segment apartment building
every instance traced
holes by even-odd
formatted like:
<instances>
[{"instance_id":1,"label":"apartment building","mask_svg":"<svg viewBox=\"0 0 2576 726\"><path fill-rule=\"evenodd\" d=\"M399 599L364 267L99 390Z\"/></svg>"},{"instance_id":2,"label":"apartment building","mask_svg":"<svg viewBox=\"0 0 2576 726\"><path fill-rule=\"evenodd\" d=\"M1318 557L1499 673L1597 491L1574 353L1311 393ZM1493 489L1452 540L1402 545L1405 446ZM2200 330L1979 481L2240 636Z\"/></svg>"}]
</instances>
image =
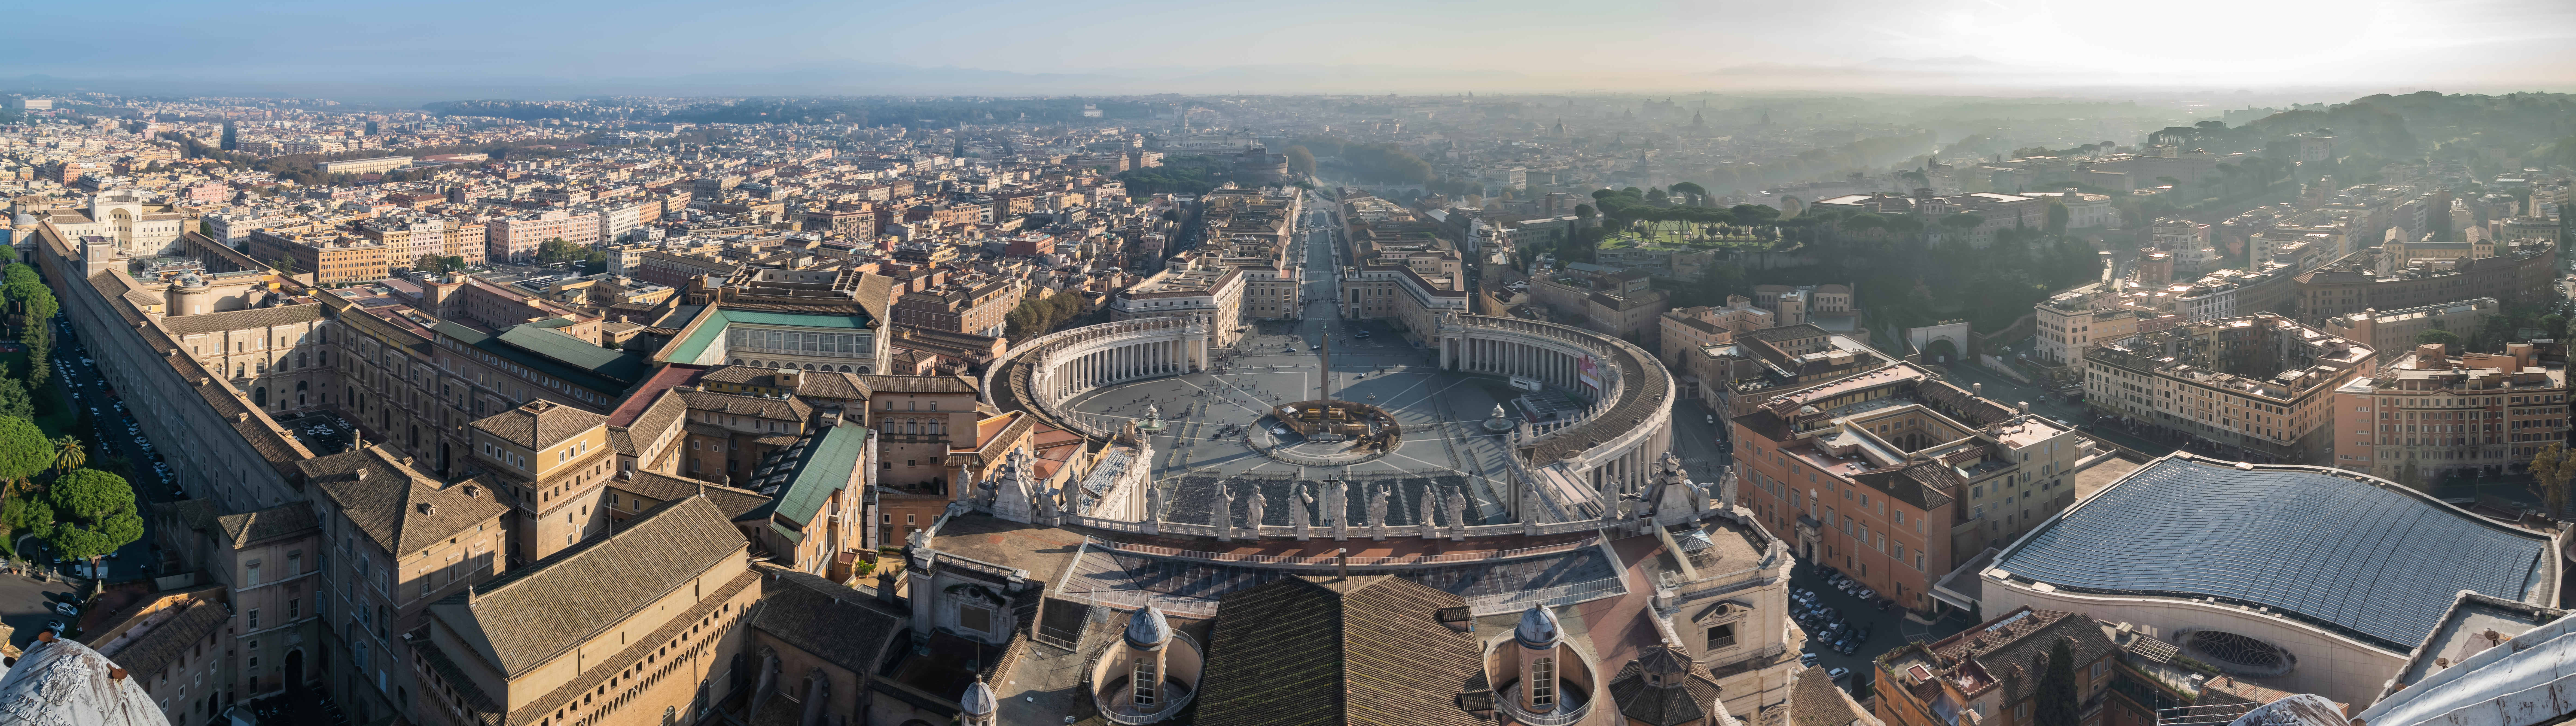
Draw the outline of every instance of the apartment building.
<instances>
[{"instance_id":1,"label":"apartment building","mask_svg":"<svg viewBox=\"0 0 2576 726\"><path fill-rule=\"evenodd\" d=\"M943 269L906 276L898 275L901 284L892 307L893 322L910 327L1000 337L1006 326L1004 316L1018 305L1027 288L1025 281L1004 276L958 275Z\"/></svg>"},{"instance_id":2,"label":"apartment building","mask_svg":"<svg viewBox=\"0 0 2576 726\"><path fill-rule=\"evenodd\" d=\"M1664 312L1660 321L1659 358L1675 365L1687 359L1687 355L1715 345L1727 343L1736 335L1773 326L1777 319L1771 310L1755 306L1749 296L1729 295L1725 307L1697 306Z\"/></svg>"},{"instance_id":3,"label":"apartment building","mask_svg":"<svg viewBox=\"0 0 2576 726\"><path fill-rule=\"evenodd\" d=\"M390 268L397 269L412 269L422 256L461 257L466 265L479 266L485 263L487 251L486 236L490 227L456 218L437 216L402 216L376 218L359 222L354 230L357 234L385 245Z\"/></svg>"},{"instance_id":4,"label":"apartment building","mask_svg":"<svg viewBox=\"0 0 2576 726\"><path fill-rule=\"evenodd\" d=\"M2448 265L2379 269L2375 257L2359 256L2298 275L2296 299L2299 320L2319 321L2368 309L2391 310L2487 297L2506 302L2535 302L2553 299L2552 285L2558 276L2555 265L2555 244L2544 239L2518 240L2500 247L2496 256L2454 260Z\"/></svg>"},{"instance_id":5,"label":"apartment building","mask_svg":"<svg viewBox=\"0 0 2576 726\"><path fill-rule=\"evenodd\" d=\"M1560 318L1569 318L1585 329L1628 339L1649 350L1660 349L1661 317L1670 306L1666 293L1652 289L1650 275L1641 271L1615 271L1594 267L1590 270L1533 276L1529 279L1532 298Z\"/></svg>"},{"instance_id":6,"label":"apartment building","mask_svg":"<svg viewBox=\"0 0 2576 726\"><path fill-rule=\"evenodd\" d=\"M2334 391L2371 370L2376 352L2370 346L2267 313L2254 316L2193 323L2102 345L2084 360L2087 404L2100 413L2122 417L2277 461L2306 463L2326 460L2333 452Z\"/></svg>"},{"instance_id":7,"label":"apartment building","mask_svg":"<svg viewBox=\"0 0 2576 726\"><path fill-rule=\"evenodd\" d=\"M292 273L311 274L316 285L330 286L383 279L390 274L391 247L383 242L362 235L337 230L299 233L279 232L263 229L254 231L249 235L250 255L264 263L287 267Z\"/></svg>"},{"instance_id":8,"label":"apartment building","mask_svg":"<svg viewBox=\"0 0 2576 726\"><path fill-rule=\"evenodd\" d=\"M1212 338L1209 344L1219 347L1229 346L1242 336L1241 323L1247 276L1241 269L1220 265L1208 260L1189 260L1159 272L1141 282L1111 296L1107 304L1113 322L1149 318L1196 318L1208 321Z\"/></svg>"},{"instance_id":9,"label":"apartment building","mask_svg":"<svg viewBox=\"0 0 2576 726\"><path fill-rule=\"evenodd\" d=\"M2074 463L2093 448L2066 425L1934 379L1928 371L1910 363L1898 364L1765 400L1756 410L1732 419L1732 442L1741 467L1742 495L1773 532L1795 532L1793 549L1802 559L1830 565L1910 609L1928 612L1935 607L1930 585L1991 544L2017 537L2074 502Z\"/></svg>"},{"instance_id":10,"label":"apartment building","mask_svg":"<svg viewBox=\"0 0 2576 726\"><path fill-rule=\"evenodd\" d=\"M2436 328L2461 333L2478 330L2487 317L2500 313L2500 302L2490 296L2472 299L2388 310L2367 309L2326 319L2322 329L2344 338L2369 344L2378 351L2381 362L2386 363L2413 353L2417 335Z\"/></svg>"},{"instance_id":11,"label":"apartment building","mask_svg":"<svg viewBox=\"0 0 2576 726\"><path fill-rule=\"evenodd\" d=\"M2542 445L2567 442L2569 424L2565 368L2544 366L2531 343L2510 343L2505 354L2471 353L2447 357L2438 343L2418 346L2369 377L2355 379L2337 389L2334 466L2412 485L2434 481L2455 472L2480 470L2500 474L2529 461Z\"/></svg>"},{"instance_id":12,"label":"apartment building","mask_svg":"<svg viewBox=\"0 0 2576 726\"><path fill-rule=\"evenodd\" d=\"M602 240L601 217L596 211L559 209L524 214L486 222L486 258L493 261L528 262L534 259L540 246L548 240L559 239L579 247L589 247Z\"/></svg>"}]
</instances>

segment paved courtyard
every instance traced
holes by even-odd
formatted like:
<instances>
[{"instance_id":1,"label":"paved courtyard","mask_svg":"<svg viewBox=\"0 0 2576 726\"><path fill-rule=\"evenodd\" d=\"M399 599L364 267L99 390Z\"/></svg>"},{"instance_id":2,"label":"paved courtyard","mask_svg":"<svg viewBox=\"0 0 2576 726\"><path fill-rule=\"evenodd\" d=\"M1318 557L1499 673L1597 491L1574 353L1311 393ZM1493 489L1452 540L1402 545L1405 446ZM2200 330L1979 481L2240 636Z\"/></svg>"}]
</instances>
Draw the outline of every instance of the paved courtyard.
<instances>
[{"instance_id":1,"label":"paved courtyard","mask_svg":"<svg viewBox=\"0 0 2576 726\"><path fill-rule=\"evenodd\" d=\"M1067 402L1066 410L1113 423L1144 418L1147 405L1157 406L1168 428L1154 439L1156 480L1192 471L1232 475L1247 472L1293 475L1308 479L1395 472L1457 472L1467 475L1472 489L1468 494L1482 515L1497 515L1503 507L1493 494L1502 489L1508 433L1490 434L1481 425L1498 406L1521 394L1503 377L1439 370L1434 352L1410 346L1390 324L1362 321L1347 331L1335 320L1332 366L1335 399L1374 404L1390 412L1405 432L1399 448L1382 457L1348 466L1302 466L1272 459L1244 445L1239 427L1276 424L1272 407L1318 398L1325 371L1319 351L1308 349L1323 340L1325 320L1260 323L1233 348L1220 350L1216 370L1121 384L1077 396ZM1341 337L1362 328L1372 333L1367 339Z\"/></svg>"}]
</instances>

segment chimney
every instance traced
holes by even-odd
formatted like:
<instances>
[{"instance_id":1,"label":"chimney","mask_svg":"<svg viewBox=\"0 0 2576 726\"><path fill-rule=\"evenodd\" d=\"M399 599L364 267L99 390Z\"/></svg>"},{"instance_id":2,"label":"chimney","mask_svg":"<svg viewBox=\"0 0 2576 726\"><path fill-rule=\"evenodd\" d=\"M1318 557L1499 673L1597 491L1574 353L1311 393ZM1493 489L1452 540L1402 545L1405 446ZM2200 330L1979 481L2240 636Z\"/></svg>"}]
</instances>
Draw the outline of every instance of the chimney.
<instances>
[{"instance_id":1,"label":"chimney","mask_svg":"<svg viewBox=\"0 0 2576 726\"><path fill-rule=\"evenodd\" d=\"M1972 393L1977 396L1982 397L1982 383L1972 383Z\"/></svg>"},{"instance_id":2,"label":"chimney","mask_svg":"<svg viewBox=\"0 0 2576 726\"><path fill-rule=\"evenodd\" d=\"M2027 401L2020 401L2018 404L2019 413L2023 415L2029 415L2031 412L2031 404Z\"/></svg>"},{"instance_id":3,"label":"chimney","mask_svg":"<svg viewBox=\"0 0 2576 726\"><path fill-rule=\"evenodd\" d=\"M1341 580L1348 580L1347 561L1347 548L1336 548L1337 574L1337 578Z\"/></svg>"}]
</instances>

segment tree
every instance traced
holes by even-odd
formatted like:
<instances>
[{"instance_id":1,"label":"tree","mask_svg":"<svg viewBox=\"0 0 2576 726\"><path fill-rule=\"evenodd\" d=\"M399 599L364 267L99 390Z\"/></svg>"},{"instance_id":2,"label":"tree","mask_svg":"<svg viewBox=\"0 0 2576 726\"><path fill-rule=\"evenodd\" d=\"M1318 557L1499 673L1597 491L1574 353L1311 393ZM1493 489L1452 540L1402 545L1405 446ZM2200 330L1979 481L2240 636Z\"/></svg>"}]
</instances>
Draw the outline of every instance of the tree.
<instances>
[{"instance_id":1,"label":"tree","mask_svg":"<svg viewBox=\"0 0 2576 726\"><path fill-rule=\"evenodd\" d=\"M2044 228L2050 235L2063 234L2067 228L2072 214L2062 198L2052 197L2046 211Z\"/></svg>"},{"instance_id":2,"label":"tree","mask_svg":"<svg viewBox=\"0 0 2576 726\"><path fill-rule=\"evenodd\" d=\"M34 416L34 403L25 385L16 379L0 378L0 416L25 418L31 420Z\"/></svg>"},{"instance_id":3,"label":"tree","mask_svg":"<svg viewBox=\"0 0 2576 726\"><path fill-rule=\"evenodd\" d=\"M2539 448L2529 466L2547 512L2553 516L2557 516L2565 511L2569 502L2569 479L2576 476L2576 451L2569 451L2560 443L2552 442L2543 445Z\"/></svg>"},{"instance_id":4,"label":"tree","mask_svg":"<svg viewBox=\"0 0 2576 726\"><path fill-rule=\"evenodd\" d=\"M555 263L581 260L586 257L586 250L581 246L566 241L558 237L541 243L537 255L537 261L544 263Z\"/></svg>"},{"instance_id":5,"label":"tree","mask_svg":"<svg viewBox=\"0 0 2576 726\"><path fill-rule=\"evenodd\" d=\"M86 463L86 454L84 445L78 437L68 434L52 440L56 450L54 469L59 472L77 469Z\"/></svg>"},{"instance_id":6,"label":"tree","mask_svg":"<svg viewBox=\"0 0 2576 726\"><path fill-rule=\"evenodd\" d=\"M2419 345L2428 344L2439 344L2444 346L2447 353L2451 347L2459 344L2460 340L2457 335L2449 331L2438 328L2421 331L2415 338L2415 343Z\"/></svg>"},{"instance_id":7,"label":"tree","mask_svg":"<svg viewBox=\"0 0 2576 726\"><path fill-rule=\"evenodd\" d=\"M2034 726L2078 726L2081 720L2079 692L2075 679L2073 656L2069 639L2059 638L2052 646L2041 666L2041 675L2034 698L2035 703Z\"/></svg>"},{"instance_id":8,"label":"tree","mask_svg":"<svg viewBox=\"0 0 2576 726\"><path fill-rule=\"evenodd\" d=\"M51 443L30 419L11 416L0 416L0 482L6 482L7 491L23 490L29 478L47 469L53 463L54 455Z\"/></svg>"},{"instance_id":9,"label":"tree","mask_svg":"<svg viewBox=\"0 0 2576 726\"><path fill-rule=\"evenodd\" d=\"M1316 168L1316 161L1312 152L1303 146L1292 145L1283 150L1282 154L1286 159L1289 171L1301 177L1314 175Z\"/></svg>"},{"instance_id":10,"label":"tree","mask_svg":"<svg viewBox=\"0 0 2576 726\"><path fill-rule=\"evenodd\" d=\"M465 270L468 266L465 259L460 256L450 256L422 255L414 261L413 268L433 274L444 274Z\"/></svg>"},{"instance_id":11,"label":"tree","mask_svg":"<svg viewBox=\"0 0 2576 726\"><path fill-rule=\"evenodd\" d=\"M95 469L75 469L62 474L53 480L46 493L47 501L58 513L68 518L89 521L101 520L118 512L135 509L135 495L128 482L118 475Z\"/></svg>"},{"instance_id":12,"label":"tree","mask_svg":"<svg viewBox=\"0 0 2576 726\"><path fill-rule=\"evenodd\" d=\"M133 490L124 478L96 469L78 469L59 476L48 491L47 502L61 519L44 538L62 556L93 560L142 537L143 525L136 507Z\"/></svg>"},{"instance_id":13,"label":"tree","mask_svg":"<svg viewBox=\"0 0 2576 726\"><path fill-rule=\"evenodd\" d=\"M4 526L9 533L22 532L42 532L50 529L56 518L52 509L36 498L25 496L13 496L6 499L5 505L0 505L0 526ZM8 545L14 547L14 541Z\"/></svg>"}]
</instances>

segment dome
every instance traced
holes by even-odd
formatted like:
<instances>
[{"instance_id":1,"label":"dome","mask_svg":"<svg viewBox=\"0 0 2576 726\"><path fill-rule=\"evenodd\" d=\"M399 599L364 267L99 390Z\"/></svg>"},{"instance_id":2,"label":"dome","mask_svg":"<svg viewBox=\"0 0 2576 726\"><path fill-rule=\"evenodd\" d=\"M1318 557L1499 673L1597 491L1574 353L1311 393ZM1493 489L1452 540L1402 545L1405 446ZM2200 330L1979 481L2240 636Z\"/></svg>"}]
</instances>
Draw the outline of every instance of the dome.
<instances>
[{"instance_id":1,"label":"dome","mask_svg":"<svg viewBox=\"0 0 2576 726\"><path fill-rule=\"evenodd\" d=\"M959 705L963 713L972 717L990 717L996 710L998 699L991 689L979 676L961 695Z\"/></svg>"},{"instance_id":2,"label":"dome","mask_svg":"<svg viewBox=\"0 0 2576 726\"><path fill-rule=\"evenodd\" d=\"M1523 646L1534 648L1552 647L1556 645L1562 633L1558 618L1544 607L1534 605L1525 611L1515 631L1515 636Z\"/></svg>"},{"instance_id":3,"label":"dome","mask_svg":"<svg viewBox=\"0 0 2576 726\"><path fill-rule=\"evenodd\" d=\"M1159 649L1168 642L1173 632L1164 615L1157 607L1149 604L1131 616L1124 634L1125 641L1130 647L1149 651Z\"/></svg>"},{"instance_id":4,"label":"dome","mask_svg":"<svg viewBox=\"0 0 2576 726\"><path fill-rule=\"evenodd\" d=\"M32 213L22 210L13 218L13 225L20 228L26 228L31 229L39 224L39 221Z\"/></svg>"}]
</instances>

